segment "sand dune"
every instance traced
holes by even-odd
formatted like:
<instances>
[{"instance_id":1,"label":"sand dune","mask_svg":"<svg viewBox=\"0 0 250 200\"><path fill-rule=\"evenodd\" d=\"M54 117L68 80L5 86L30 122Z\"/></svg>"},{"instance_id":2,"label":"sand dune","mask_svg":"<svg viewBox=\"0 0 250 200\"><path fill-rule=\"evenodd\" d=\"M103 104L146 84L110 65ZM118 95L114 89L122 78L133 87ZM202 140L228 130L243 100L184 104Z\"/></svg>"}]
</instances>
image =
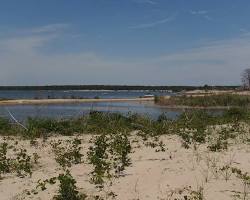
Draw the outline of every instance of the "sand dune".
<instances>
[{"instance_id":1,"label":"sand dune","mask_svg":"<svg viewBox=\"0 0 250 200\"><path fill-rule=\"evenodd\" d=\"M104 191L112 191L117 195L116 199L123 200L149 200L160 199L165 200L180 199L184 199L184 196L200 189L203 191L206 200L228 200L233 199L233 196L243 191L243 187L242 182L233 175L230 175L229 180L225 180L224 174L218 170L228 164L237 167L249 173L250 157L249 145L237 144L230 147L227 151L218 153L209 152L203 144L196 150L183 148L180 137L174 136L163 136L162 139L166 145L166 152L157 152L153 149L142 145L140 143L133 143L133 153L129 154L132 160L132 165L126 169L124 176L114 179L113 186L106 186ZM30 191L36 188L38 179L44 180L51 177L56 176L62 171L55 159L50 144L51 141L62 139L63 140L69 139L74 137L67 137L59 136L50 138L45 142L39 139L37 147L31 147L29 140L20 140L17 138L10 138L6 140L14 145L15 141L19 141L17 146L28 149L28 153L38 153L41 157L38 165L35 169L32 177L19 178L14 174L5 174L0 182L0 188L1 200L34 199L40 200L51 199L58 192L58 185L51 185L44 191L40 191L35 195L27 195L27 191ZM92 199L90 195L99 194L105 196L105 192L101 192L89 183L89 173L93 167L86 162L82 164L73 165L70 170L77 183L79 190L89 195L88 199ZM90 144L88 140L92 137L90 135L81 136L84 158L86 160L86 153ZM1 136L0 141L4 141Z\"/></svg>"}]
</instances>

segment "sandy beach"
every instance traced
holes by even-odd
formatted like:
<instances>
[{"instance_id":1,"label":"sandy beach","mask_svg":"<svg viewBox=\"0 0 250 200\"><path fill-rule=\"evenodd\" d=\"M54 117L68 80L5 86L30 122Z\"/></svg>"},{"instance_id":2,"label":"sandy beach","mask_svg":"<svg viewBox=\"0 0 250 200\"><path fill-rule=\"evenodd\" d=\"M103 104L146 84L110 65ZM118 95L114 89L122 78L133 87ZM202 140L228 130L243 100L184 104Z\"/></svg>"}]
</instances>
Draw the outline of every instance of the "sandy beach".
<instances>
[{"instance_id":1,"label":"sandy beach","mask_svg":"<svg viewBox=\"0 0 250 200\"><path fill-rule=\"evenodd\" d=\"M91 172L92 166L86 161L80 164L74 165L70 168L70 172L77 182L77 188L82 192L88 195L88 199L94 199L93 195L99 195L107 199L112 199L111 197L107 197L107 193L111 191L118 196L114 199L125 200L151 200L158 199L165 200L184 199L183 196L192 194L195 191L201 190L206 200L229 200L233 199L243 191L243 186L241 180L237 179L232 173L227 178L225 172L219 170L224 166L228 165L237 167L249 173L250 157L249 146L245 144L235 143L226 151L218 152L214 152L208 151L205 145L201 145L196 149L191 148L187 149L183 148L181 140L178 136L162 136L161 138L166 146L166 152L157 152L152 148L143 146L141 141L133 142L133 152L130 154L132 165L125 170L122 176L113 180L113 185L106 185L102 192L89 182L89 173ZM76 137L58 136L52 137L45 141L38 139L36 146L31 146L29 140L19 140L19 138L13 137L4 138L0 136L0 141L6 141L14 145L18 141L16 148L26 148L29 154L36 153L41 157L38 162L31 177L20 178L13 174L3 175L0 185L1 200L19 200L34 199L39 200L52 199L58 190L58 184L52 185L48 185L46 190L42 191L37 189L38 181L56 176L63 172L54 158L54 154L51 147L51 143L60 140L65 141ZM90 145L89 141L91 137L90 135L78 136L82 143L82 153L86 159L86 153ZM37 190L37 194L26 195L33 190ZM136 138L132 133L131 139Z\"/></svg>"},{"instance_id":2,"label":"sandy beach","mask_svg":"<svg viewBox=\"0 0 250 200\"><path fill-rule=\"evenodd\" d=\"M137 102L144 101L154 101L154 97L149 97L151 98L122 98L104 99L24 99L6 100L2 100L0 101L0 105L20 105L45 104L58 104L77 103L82 103L101 102L122 102L139 101Z\"/></svg>"}]
</instances>

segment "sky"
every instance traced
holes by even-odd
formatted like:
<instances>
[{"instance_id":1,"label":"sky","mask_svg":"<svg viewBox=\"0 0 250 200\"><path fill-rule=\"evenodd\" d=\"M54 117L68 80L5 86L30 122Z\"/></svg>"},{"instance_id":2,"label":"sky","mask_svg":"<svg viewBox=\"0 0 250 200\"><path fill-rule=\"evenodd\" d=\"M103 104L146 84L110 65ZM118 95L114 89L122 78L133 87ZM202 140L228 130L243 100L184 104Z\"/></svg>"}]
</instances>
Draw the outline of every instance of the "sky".
<instances>
[{"instance_id":1,"label":"sky","mask_svg":"<svg viewBox=\"0 0 250 200\"><path fill-rule=\"evenodd\" d=\"M97 0L44 0L40 1L30 0L0 0L0 85L44 85L77 84L158 85L240 85L240 75L244 69L250 67L250 0L244 0Z\"/></svg>"}]
</instances>

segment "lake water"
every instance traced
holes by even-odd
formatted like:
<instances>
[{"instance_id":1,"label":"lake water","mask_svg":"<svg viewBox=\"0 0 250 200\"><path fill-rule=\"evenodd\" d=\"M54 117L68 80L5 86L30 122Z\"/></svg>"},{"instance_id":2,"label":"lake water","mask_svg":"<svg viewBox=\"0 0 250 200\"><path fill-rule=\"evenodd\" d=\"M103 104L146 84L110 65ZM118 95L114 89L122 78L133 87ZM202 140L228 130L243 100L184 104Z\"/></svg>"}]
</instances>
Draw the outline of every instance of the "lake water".
<instances>
[{"instance_id":1,"label":"lake water","mask_svg":"<svg viewBox=\"0 0 250 200\"><path fill-rule=\"evenodd\" d=\"M20 90L5 90L0 91L0 99L43 99L54 98L58 99L63 98L97 98L95 97L103 98L134 98L146 95L146 94L159 95L171 95L170 93L162 91L97 91L75 90L69 90L65 91L59 90L32 90L28 91Z\"/></svg>"},{"instance_id":2,"label":"lake water","mask_svg":"<svg viewBox=\"0 0 250 200\"><path fill-rule=\"evenodd\" d=\"M40 117L63 118L67 118L78 117L88 113L92 110L107 112L118 112L124 114L128 114L129 112L147 115L152 118L157 118L160 114L164 113L171 118L174 118L180 114L181 110L176 110L170 109L155 105L153 102L98 102L96 103L84 103L62 104L38 105L22 105L0 106L0 116L3 117L10 118L9 111L15 116L15 118L21 121L25 121L28 117ZM49 91L0 91L0 98L11 99L32 99L37 98L41 99L50 97L51 98L94 98L98 96L100 98L134 98L142 96L147 94L160 95L173 95L167 92L157 91L71 91L55 91L51 90Z\"/></svg>"}]
</instances>

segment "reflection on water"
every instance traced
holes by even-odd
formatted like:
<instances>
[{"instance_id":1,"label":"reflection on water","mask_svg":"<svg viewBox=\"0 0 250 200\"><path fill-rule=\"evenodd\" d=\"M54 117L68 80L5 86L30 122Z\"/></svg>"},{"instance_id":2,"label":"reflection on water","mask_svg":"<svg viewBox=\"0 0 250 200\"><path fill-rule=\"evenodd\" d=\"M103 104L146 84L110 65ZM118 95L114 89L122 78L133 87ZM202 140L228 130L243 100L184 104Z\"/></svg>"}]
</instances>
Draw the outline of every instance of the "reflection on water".
<instances>
[{"instance_id":1,"label":"reflection on water","mask_svg":"<svg viewBox=\"0 0 250 200\"><path fill-rule=\"evenodd\" d=\"M146 115L152 118L157 118L160 114L165 113L168 117L172 118L176 118L181 111L179 111L158 106L155 106L153 102L142 103L136 102L98 102L96 103L85 103L63 104L37 105L20 105L4 106L0 106L0 116L9 118L10 117L7 110L8 109L18 120L23 121L28 117L40 117L63 118L67 118L78 117L88 113L92 110L107 112L118 112L124 114L132 113L136 113Z\"/></svg>"},{"instance_id":2,"label":"reflection on water","mask_svg":"<svg viewBox=\"0 0 250 200\"><path fill-rule=\"evenodd\" d=\"M0 116L9 118L10 117L7 109L14 115L17 120L23 121L29 117L40 117L63 118L67 118L78 117L85 114L90 112L92 110L107 112L119 112L123 114L131 113L135 113L147 115L152 118L156 118L165 111L170 118L175 118L179 112L164 108L155 106L153 102L142 103L136 102L97 102L95 103L84 103L62 104L40 105L20 105L4 106L0 106ZM9 99L32 99L61 98L97 98L95 97L104 98L136 98L147 94L160 95L172 95L165 91L98 91L89 91L69 90L65 91L51 90L46 90L40 91L36 90L26 91L19 90L15 91L6 91L0 90L0 98Z\"/></svg>"},{"instance_id":3,"label":"reflection on water","mask_svg":"<svg viewBox=\"0 0 250 200\"><path fill-rule=\"evenodd\" d=\"M10 118L9 114L7 109L14 115L17 120L24 121L29 117L39 117L62 118L69 118L78 117L88 113L92 110L107 112L118 112L123 114L134 113L142 114L155 119L161 114L164 113L170 118L174 119L183 111L179 109L172 109L155 105L154 102L96 102L94 103L84 103L62 104L38 105L20 105L4 106L0 106L0 117ZM39 98L45 98L49 95L54 98L70 98L71 95L75 95L75 97L88 98L92 98L97 96L101 98L133 98L137 97L142 96L148 93L147 91L0 91L0 98L16 99ZM156 91L152 91L151 94L160 95L172 95L165 92ZM220 113L218 111L214 112L212 113Z\"/></svg>"}]
</instances>

